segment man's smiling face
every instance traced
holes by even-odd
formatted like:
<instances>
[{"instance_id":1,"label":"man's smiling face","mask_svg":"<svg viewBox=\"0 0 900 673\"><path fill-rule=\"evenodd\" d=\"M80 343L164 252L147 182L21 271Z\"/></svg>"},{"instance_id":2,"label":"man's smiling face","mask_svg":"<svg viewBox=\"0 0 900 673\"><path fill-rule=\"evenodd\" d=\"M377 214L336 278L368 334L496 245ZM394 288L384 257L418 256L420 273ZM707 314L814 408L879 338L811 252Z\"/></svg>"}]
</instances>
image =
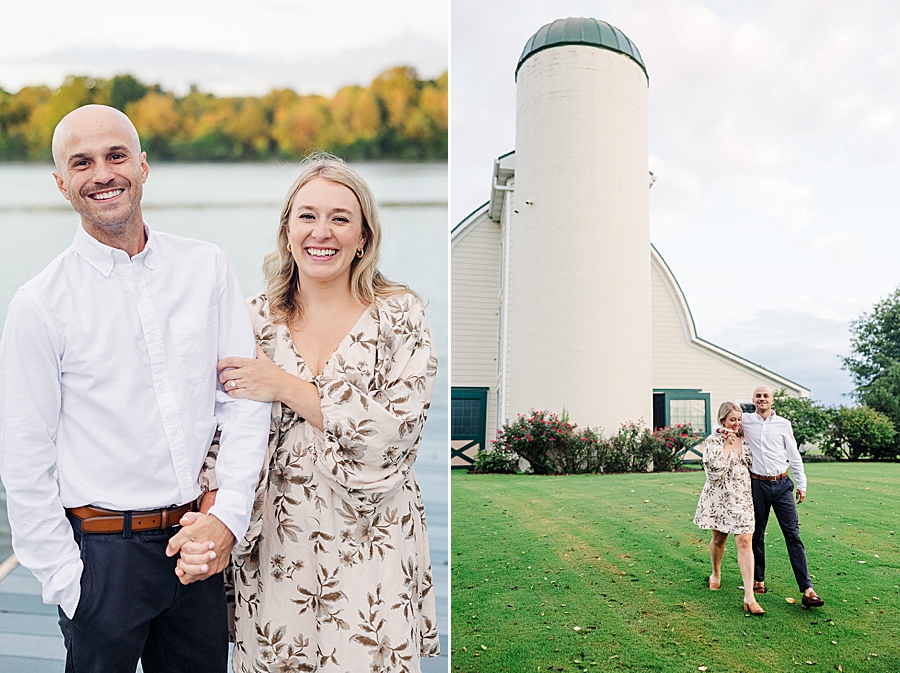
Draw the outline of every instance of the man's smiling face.
<instances>
[{"instance_id":1,"label":"man's smiling face","mask_svg":"<svg viewBox=\"0 0 900 673\"><path fill-rule=\"evenodd\" d=\"M766 386L758 386L753 393L753 402L756 408L757 413L764 414L771 409L772 399L772 391Z\"/></svg>"},{"instance_id":2,"label":"man's smiling face","mask_svg":"<svg viewBox=\"0 0 900 673\"><path fill-rule=\"evenodd\" d=\"M149 170L145 154L140 151L139 139L133 126L126 116L115 109L102 106L85 106L67 115L57 127L53 141L53 153L57 168L53 175L61 192L79 214L86 229L91 233L119 236L130 226L142 226L140 206L143 185Z\"/></svg>"}]
</instances>

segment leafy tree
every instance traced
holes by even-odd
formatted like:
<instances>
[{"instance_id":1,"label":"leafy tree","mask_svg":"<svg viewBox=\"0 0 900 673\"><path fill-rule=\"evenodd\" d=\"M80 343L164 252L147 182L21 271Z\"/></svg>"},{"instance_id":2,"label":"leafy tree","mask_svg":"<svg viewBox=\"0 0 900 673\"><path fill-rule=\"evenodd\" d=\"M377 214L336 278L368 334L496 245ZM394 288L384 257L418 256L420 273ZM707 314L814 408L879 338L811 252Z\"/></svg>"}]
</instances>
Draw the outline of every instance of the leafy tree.
<instances>
[{"instance_id":1,"label":"leafy tree","mask_svg":"<svg viewBox=\"0 0 900 673\"><path fill-rule=\"evenodd\" d=\"M148 92L148 88L142 83L130 74L114 76L109 83L109 105L125 112L128 105L133 102L141 100Z\"/></svg>"},{"instance_id":2,"label":"leafy tree","mask_svg":"<svg viewBox=\"0 0 900 673\"><path fill-rule=\"evenodd\" d=\"M847 407L842 405L833 412L830 428L821 445L823 452L827 455L856 461L867 455L877 459L890 454L894 445L896 432L893 424L887 416L867 406Z\"/></svg>"},{"instance_id":3,"label":"leafy tree","mask_svg":"<svg viewBox=\"0 0 900 673\"><path fill-rule=\"evenodd\" d=\"M850 325L852 355L843 358L843 368L850 372L858 388L864 388L883 375L892 364L900 362L900 286L885 298L876 303L870 313L864 313Z\"/></svg>"},{"instance_id":4,"label":"leafy tree","mask_svg":"<svg viewBox=\"0 0 900 673\"><path fill-rule=\"evenodd\" d=\"M851 323L851 355L843 359L843 368L850 372L857 386L854 395L858 401L880 412L890 418L895 427L900 427L900 286L889 295L875 304L870 313L864 313L856 320ZM900 434L895 439L895 445L887 454L894 455L900 454Z\"/></svg>"},{"instance_id":5,"label":"leafy tree","mask_svg":"<svg viewBox=\"0 0 900 673\"><path fill-rule=\"evenodd\" d=\"M830 414L826 407L810 399L794 398L790 396L782 389L775 392L773 396L773 408L777 414L785 418L791 422L795 439L802 453L804 444L817 444L823 439L829 427Z\"/></svg>"}]
</instances>

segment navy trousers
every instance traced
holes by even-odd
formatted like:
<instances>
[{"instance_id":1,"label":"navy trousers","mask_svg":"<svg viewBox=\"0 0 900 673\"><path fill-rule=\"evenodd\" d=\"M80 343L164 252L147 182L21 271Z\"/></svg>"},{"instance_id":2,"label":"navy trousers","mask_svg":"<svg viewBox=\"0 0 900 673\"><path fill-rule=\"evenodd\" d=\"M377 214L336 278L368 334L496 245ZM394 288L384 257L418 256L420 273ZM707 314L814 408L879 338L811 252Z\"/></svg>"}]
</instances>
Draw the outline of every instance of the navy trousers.
<instances>
[{"instance_id":1,"label":"navy trousers","mask_svg":"<svg viewBox=\"0 0 900 673\"><path fill-rule=\"evenodd\" d=\"M134 531L128 539L121 533L81 533L77 519L70 518L84 565L79 603L71 621L59 608L60 623L67 651L66 673L121 673L135 670L139 658L146 673L224 673L227 669L227 611L222 574L183 586L174 573L176 558L165 557L167 541L178 529Z\"/></svg>"},{"instance_id":2,"label":"navy trousers","mask_svg":"<svg viewBox=\"0 0 900 673\"><path fill-rule=\"evenodd\" d=\"M774 481L752 479L751 484L755 518L755 528L752 540L755 566L754 571L754 581L763 583L765 575L765 534L770 510L774 511L783 535L797 584L801 592L812 586L809 574L805 549L799 535L799 523L796 506L793 495L794 485L791 479L786 476Z\"/></svg>"}]
</instances>

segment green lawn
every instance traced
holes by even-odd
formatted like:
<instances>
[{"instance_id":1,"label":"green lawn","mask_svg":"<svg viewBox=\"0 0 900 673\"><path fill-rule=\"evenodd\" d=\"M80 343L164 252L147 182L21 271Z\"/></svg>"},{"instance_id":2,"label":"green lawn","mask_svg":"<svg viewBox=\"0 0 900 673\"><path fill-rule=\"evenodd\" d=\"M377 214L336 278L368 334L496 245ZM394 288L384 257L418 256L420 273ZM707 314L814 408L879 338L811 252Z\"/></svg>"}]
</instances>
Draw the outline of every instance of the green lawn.
<instances>
[{"instance_id":1,"label":"green lawn","mask_svg":"<svg viewBox=\"0 0 900 673\"><path fill-rule=\"evenodd\" d=\"M722 590L707 590L709 534L691 523L704 478L703 472L657 474L553 477L452 474L452 649L452 670L476 673L556 671L696 671L704 665L710 673L767 672L802 670L900 673L900 464L808 464L809 496L799 507L802 537L806 546L814 585L827 604L821 609L803 610L778 525L772 515L767 532L767 594L757 598L767 614L761 617L744 617L735 549L730 539L723 564Z\"/></svg>"}]
</instances>

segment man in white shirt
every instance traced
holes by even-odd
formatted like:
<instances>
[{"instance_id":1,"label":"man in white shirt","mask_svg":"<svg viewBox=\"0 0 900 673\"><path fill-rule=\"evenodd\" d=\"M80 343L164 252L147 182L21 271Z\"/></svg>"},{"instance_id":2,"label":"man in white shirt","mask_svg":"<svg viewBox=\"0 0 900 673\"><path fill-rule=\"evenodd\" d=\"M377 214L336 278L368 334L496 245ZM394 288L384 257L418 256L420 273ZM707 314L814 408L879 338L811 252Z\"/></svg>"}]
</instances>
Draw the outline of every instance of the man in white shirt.
<instances>
[{"instance_id":1,"label":"man in white shirt","mask_svg":"<svg viewBox=\"0 0 900 673\"><path fill-rule=\"evenodd\" d=\"M269 405L229 397L217 384L216 362L227 355L254 356L255 347L249 319L236 278L223 252L213 245L152 231L143 222L140 197L149 169L134 127L125 115L110 107L92 105L73 111L58 124L52 141L57 187L82 218L73 244L13 296L0 345L0 464L17 558L42 582L44 602L59 604L60 623L67 649L66 673L134 671L140 658L146 673L178 671L221 673L227 668L227 619L221 571L233 545L246 531L268 434ZM223 431L217 465L218 495L208 514L190 514L177 540L169 545L181 516L193 509L202 492L197 479L216 428ZM174 555L184 538L215 543L216 560L186 574Z\"/></svg>"},{"instance_id":2,"label":"man in white shirt","mask_svg":"<svg viewBox=\"0 0 900 673\"><path fill-rule=\"evenodd\" d=\"M796 504L804 502L806 490L806 479L802 460L792 430L791 422L777 415L772 408L772 391L766 386L758 386L753 393L753 400L756 410L753 414L743 413L742 418L743 433L750 447L752 462L750 470L755 519L755 529L753 538L755 593L767 593L764 583L765 571L765 533L770 510L774 511L783 534L796 580L803 595L802 604L806 607L819 607L825 603L813 590L809 574L805 549L799 534L799 521L792 493L794 485L787 473L789 466L796 483Z\"/></svg>"}]
</instances>

